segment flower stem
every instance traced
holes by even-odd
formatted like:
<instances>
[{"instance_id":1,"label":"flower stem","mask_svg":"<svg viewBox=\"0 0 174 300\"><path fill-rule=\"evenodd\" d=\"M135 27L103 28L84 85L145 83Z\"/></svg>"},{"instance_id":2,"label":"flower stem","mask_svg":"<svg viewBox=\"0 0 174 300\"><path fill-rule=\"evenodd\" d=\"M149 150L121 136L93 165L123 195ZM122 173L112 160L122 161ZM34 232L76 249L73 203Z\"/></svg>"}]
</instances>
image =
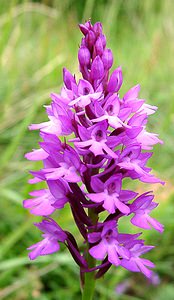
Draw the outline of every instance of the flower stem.
<instances>
[{"instance_id":1,"label":"flower stem","mask_svg":"<svg viewBox=\"0 0 174 300\"><path fill-rule=\"evenodd\" d=\"M93 272L86 272L84 278L84 287L82 293L82 300L92 300L93 298L94 293L95 289L95 271L91 271ZM88 215L90 218L93 224L95 224L97 221L98 216L97 215L94 210L94 209L90 208L92 209L88 209ZM91 268L95 267L96 263L96 261L87 251L86 259L88 263L88 267ZM89 244L86 245L88 245L88 249L87 250L89 249Z\"/></svg>"},{"instance_id":2,"label":"flower stem","mask_svg":"<svg viewBox=\"0 0 174 300\"><path fill-rule=\"evenodd\" d=\"M95 287L95 272L93 271L94 272L89 272L85 273L84 284L84 286L82 294L82 300L92 300L93 298ZM90 253L88 256L88 263L90 267L94 267L95 265L95 259L90 256Z\"/></svg>"}]
</instances>

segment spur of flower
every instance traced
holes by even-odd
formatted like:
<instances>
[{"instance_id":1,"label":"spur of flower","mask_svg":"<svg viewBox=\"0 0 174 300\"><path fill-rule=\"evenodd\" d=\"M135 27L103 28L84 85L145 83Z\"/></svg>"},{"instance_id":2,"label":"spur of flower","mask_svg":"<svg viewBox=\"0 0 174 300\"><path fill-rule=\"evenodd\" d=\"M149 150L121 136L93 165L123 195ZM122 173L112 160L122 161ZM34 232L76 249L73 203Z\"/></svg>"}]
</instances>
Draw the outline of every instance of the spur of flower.
<instances>
[{"instance_id":1,"label":"spur of flower","mask_svg":"<svg viewBox=\"0 0 174 300\"><path fill-rule=\"evenodd\" d=\"M93 279L99 278L105 274L112 265L125 268L133 272L141 272L149 279L152 275L153 262L140 256L152 249L153 245L145 245L145 241L140 237L141 233L131 234L119 230L119 219L130 216L130 227L139 227L143 229L154 229L162 233L164 226L148 214L159 205L153 201L154 197L152 191L148 191L142 195L128 188L123 187L125 181L130 182L134 180L149 184L158 183L165 183L153 175L147 163L152 154L151 150L155 144L162 143L157 134L148 132L146 128L148 117L156 111L157 107L147 104L144 99L139 98L140 85L136 85L128 90L124 96L120 97L120 91L123 81L122 70L120 66L110 72L113 62L113 56L112 51L106 47L106 38L102 30L102 25L98 22L93 25L89 21L79 26L83 36L78 52L79 70L82 77L79 81L64 67L63 72L63 86L59 94L51 93L51 104L45 107L49 120L40 124L33 124L29 126L30 130L40 130L40 136L42 140L39 144L40 148L26 154L26 159L43 161L43 168L36 171L30 171L33 176L29 183L45 182L47 187L30 193L31 198L24 201L24 206L33 214L42 216L44 220L34 225L42 231L42 240L28 248L30 260L40 256L50 254L59 250L61 242L65 244L73 258L80 268L82 286L85 286L86 277L93 273ZM65 205L69 205L72 213L72 218L84 240L84 245L79 245L70 228L62 228L57 224L59 220L52 215L55 210L61 210ZM101 213L105 211L107 215L105 219L101 219Z\"/></svg>"}]
</instances>

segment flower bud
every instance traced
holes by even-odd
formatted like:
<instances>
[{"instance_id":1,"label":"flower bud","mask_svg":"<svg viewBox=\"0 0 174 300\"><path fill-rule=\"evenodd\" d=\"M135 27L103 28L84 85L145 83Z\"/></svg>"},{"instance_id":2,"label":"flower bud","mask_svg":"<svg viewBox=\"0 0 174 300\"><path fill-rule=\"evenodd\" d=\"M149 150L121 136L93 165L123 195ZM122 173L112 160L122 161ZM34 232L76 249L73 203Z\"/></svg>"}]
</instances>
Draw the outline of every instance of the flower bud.
<instances>
[{"instance_id":1,"label":"flower bud","mask_svg":"<svg viewBox=\"0 0 174 300\"><path fill-rule=\"evenodd\" d=\"M104 74L104 68L103 63L100 57L98 56L96 56L92 64L91 69L91 76L92 80L97 80L102 78Z\"/></svg>"},{"instance_id":2,"label":"flower bud","mask_svg":"<svg viewBox=\"0 0 174 300\"><path fill-rule=\"evenodd\" d=\"M89 30L88 34L86 36L86 42L89 48L91 49L92 47L92 45L93 47L96 39L94 32L91 30Z\"/></svg>"},{"instance_id":3,"label":"flower bud","mask_svg":"<svg viewBox=\"0 0 174 300\"><path fill-rule=\"evenodd\" d=\"M85 38L86 37L82 38L80 47L84 47L82 46L86 47L86 42Z\"/></svg>"},{"instance_id":4,"label":"flower bud","mask_svg":"<svg viewBox=\"0 0 174 300\"><path fill-rule=\"evenodd\" d=\"M95 44L96 55L100 55L100 57L103 53L103 45L102 40L99 36Z\"/></svg>"},{"instance_id":5,"label":"flower bud","mask_svg":"<svg viewBox=\"0 0 174 300\"><path fill-rule=\"evenodd\" d=\"M96 34L96 36L100 36L98 35L102 34L102 24L100 22L96 22L93 27L93 29Z\"/></svg>"},{"instance_id":6,"label":"flower bud","mask_svg":"<svg viewBox=\"0 0 174 300\"><path fill-rule=\"evenodd\" d=\"M103 48L107 47L106 46L106 39L105 35L101 34L103 35L100 35L100 37L102 41Z\"/></svg>"},{"instance_id":7,"label":"flower bud","mask_svg":"<svg viewBox=\"0 0 174 300\"><path fill-rule=\"evenodd\" d=\"M87 66L89 65L90 61L90 53L88 49L89 48L82 46L84 47L80 47L78 53L78 58L79 62L82 67Z\"/></svg>"},{"instance_id":8,"label":"flower bud","mask_svg":"<svg viewBox=\"0 0 174 300\"><path fill-rule=\"evenodd\" d=\"M71 89L71 83L76 83L74 77L70 72L68 72L70 71L65 68L63 68L63 77L64 83L67 89Z\"/></svg>"},{"instance_id":9,"label":"flower bud","mask_svg":"<svg viewBox=\"0 0 174 300\"><path fill-rule=\"evenodd\" d=\"M119 67L115 70L114 70L110 77L109 82L107 87L107 91L110 92L118 92L122 84L123 79L122 76L122 72L121 67Z\"/></svg>"},{"instance_id":10,"label":"flower bud","mask_svg":"<svg viewBox=\"0 0 174 300\"><path fill-rule=\"evenodd\" d=\"M79 27L82 33L85 35L88 33L88 28L83 24L79 24Z\"/></svg>"},{"instance_id":11,"label":"flower bud","mask_svg":"<svg viewBox=\"0 0 174 300\"><path fill-rule=\"evenodd\" d=\"M84 24L79 24L79 27L82 33L86 36L86 35L91 27L91 24L89 20L88 22L87 22Z\"/></svg>"},{"instance_id":12,"label":"flower bud","mask_svg":"<svg viewBox=\"0 0 174 300\"><path fill-rule=\"evenodd\" d=\"M113 58L112 51L109 49L105 49L103 53L102 58L103 64L105 69L108 70L112 67L113 62Z\"/></svg>"},{"instance_id":13,"label":"flower bud","mask_svg":"<svg viewBox=\"0 0 174 300\"><path fill-rule=\"evenodd\" d=\"M86 21L84 25L90 30L92 27L92 25L89 19L87 22Z\"/></svg>"}]
</instances>

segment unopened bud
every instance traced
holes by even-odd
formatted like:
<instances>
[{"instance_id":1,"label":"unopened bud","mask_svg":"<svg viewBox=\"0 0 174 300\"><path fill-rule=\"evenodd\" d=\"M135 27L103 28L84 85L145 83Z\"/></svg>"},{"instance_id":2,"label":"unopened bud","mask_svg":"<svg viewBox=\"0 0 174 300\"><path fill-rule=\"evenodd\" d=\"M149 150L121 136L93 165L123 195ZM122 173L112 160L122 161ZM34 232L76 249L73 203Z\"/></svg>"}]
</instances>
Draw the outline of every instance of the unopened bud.
<instances>
[{"instance_id":1,"label":"unopened bud","mask_svg":"<svg viewBox=\"0 0 174 300\"><path fill-rule=\"evenodd\" d=\"M86 42L85 37L81 39L81 45L79 46L84 47L82 46L86 47Z\"/></svg>"},{"instance_id":2,"label":"unopened bud","mask_svg":"<svg viewBox=\"0 0 174 300\"><path fill-rule=\"evenodd\" d=\"M83 47L85 46L81 47L80 46L78 53L78 58L79 62L82 67L89 65L90 61L90 52L87 47Z\"/></svg>"},{"instance_id":3,"label":"unopened bud","mask_svg":"<svg viewBox=\"0 0 174 300\"><path fill-rule=\"evenodd\" d=\"M94 46L96 38L94 32L91 30L89 30L88 34L86 36L86 42L89 48L90 48L91 50L92 46Z\"/></svg>"},{"instance_id":4,"label":"unopened bud","mask_svg":"<svg viewBox=\"0 0 174 300\"><path fill-rule=\"evenodd\" d=\"M100 36L100 37L102 41L103 48L107 47L106 46L106 38L104 34L103 34L101 35Z\"/></svg>"},{"instance_id":5,"label":"unopened bud","mask_svg":"<svg viewBox=\"0 0 174 300\"><path fill-rule=\"evenodd\" d=\"M100 57L103 53L103 45L102 40L99 36L95 44L96 55L100 55Z\"/></svg>"},{"instance_id":6,"label":"unopened bud","mask_svg":"<svg viewBox=\"0 0 174 300\"><path fill-rule=\"evenodd\" d=\"M122 72L121 67L119 67L115 70L114 70L110 77L109 82L107 88L108 92L115 92L119 91L120 88L122 84L123 79L122 76Z\"/></svg>"},{"instance_id":7,"label":"unopened bud","mask_svg":"<svg viewBox=\"0 0 174 300\"><path fill-rule=\"evenodd\" d=\"M79 27L82 33L86 36L86 35L91 27L91 24L89 20L88 22L87 22L84 24L79 24Z\"/></svg>"},{"instance_id":8,"label":"unopened bud","mask_svg":"<svg viewBox=\"0 0 174 300\"><path fill-rule=\"evenodd\" d=\"M71 89L72 85L72 83L76 83L73 75L65 68L63 68L63 77L64 83L67 89Z\"/></svg>"},{"instance_id":9,"label":"unopened bud","mask_svg":"<svg viewBox=\"0 0 174 300\"><path fill-rule=\"evenodd\" d=\"M102 34L102 24L100 22L96 22L93 27L93 29L97 36L100 36L98 35Z\"/></svg>"},{"instance_id":10,"label":"unopened bud","mask_svg":"<svg viewBox=\"0 0 174 300\"><path fill-rule=\"evenodd\" d=\"M105 69L108 70L112 67L113 62L113 58L112 51L109 49L105 49L103 53L102 58L103 64Z\"/></svg>"},{"instance_id":11,"label":"unopened bud","mask_svg":"<svg viewBox=\"0 0 174 300\"><path fill-rule=\"evenodd\" d=\"M92 80L97 80L102 78L104 74L104 68L103 63L100 57L98 56L96 56L92 64L91 69L91 76Z\"/></svg>"},{"instance_id":12,"label":"unopened bud","mask_svg":"<svg viewBox=\"0 0 174 300\"><path fill-rule=\"evenodd\" d=\"M82 33L85 35L88 33L88 29L85 25L81 24L79 24L79 27Z\"/></svg>"}]
</instances>

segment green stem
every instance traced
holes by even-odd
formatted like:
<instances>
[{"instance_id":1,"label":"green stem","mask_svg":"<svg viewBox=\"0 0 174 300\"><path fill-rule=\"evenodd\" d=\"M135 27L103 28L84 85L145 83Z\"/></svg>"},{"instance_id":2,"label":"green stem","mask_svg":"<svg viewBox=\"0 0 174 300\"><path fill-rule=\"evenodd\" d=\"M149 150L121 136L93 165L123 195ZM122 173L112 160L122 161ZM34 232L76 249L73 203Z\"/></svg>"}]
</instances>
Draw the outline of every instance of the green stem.
<instances>
[{"instance_id":1,"label":"green stem","mask_svg":"<svg viewBox=\"0 0 174 300\"><path fill-rule=\"evenodd\" d=\"M93 300L93 297L95 289L95 271L91 272L89 272L85 273L84 278L84 285L82 293L82 300ZM86 259L88 263L88 267L91 268L95 267L96 263L96 260L87 252ZM93 224L96 224L97 220L98 217L93 209L88 209L88 215L92 221ZM87 243L88 247L87 251L88 251L89 247L89 243L88 245Z\"/></svg>"},{"instance_id":2,"label":"green stem","mask_svg":"<svg viewBox=\"0 0 174 300\"><path fill-rule=\"evenodd\" d=\"M86 274L85 272L84 282L85 280L84 285L84 286L82 294L82 300L92 300L93 298L95 287L95 272L87 272ZM90 267L94 267L95 265L95 259L93 258L89 255L88 256L88 263Z\"/></svg>"}]
</instances>

